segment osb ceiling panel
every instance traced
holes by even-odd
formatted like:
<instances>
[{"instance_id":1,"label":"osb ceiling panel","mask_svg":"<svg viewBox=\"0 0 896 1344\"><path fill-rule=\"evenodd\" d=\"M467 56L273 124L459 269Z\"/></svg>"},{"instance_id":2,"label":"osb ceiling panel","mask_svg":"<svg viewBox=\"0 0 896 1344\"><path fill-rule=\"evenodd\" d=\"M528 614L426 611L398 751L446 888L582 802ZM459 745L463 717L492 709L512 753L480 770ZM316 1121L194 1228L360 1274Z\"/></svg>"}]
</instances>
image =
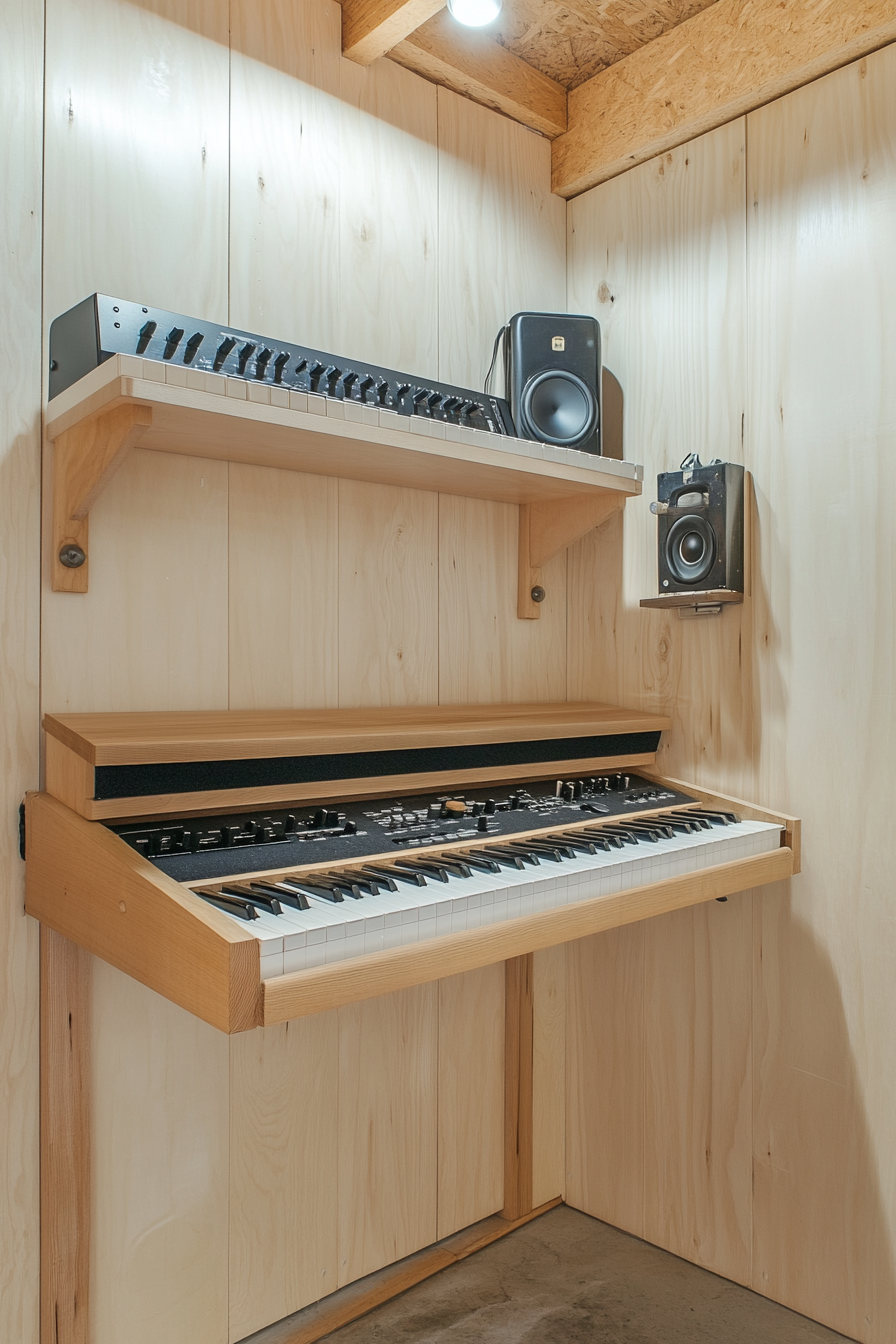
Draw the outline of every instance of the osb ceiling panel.
<instances>
[{"instance_id":1,"label":"osb ceiling panel","mask_svg":"<svg viewBox=\"0 0 896 1344\"><path fill-rule=\"evenodd\" d=\"M570 89L575 88L600 71L710 6L716 0L661 0L649 4L642 0L577 0L573 3L559 3L555 0L504 0L504 8L491 31L496 41L536 68Z\"/></svg>"}]
</instances>

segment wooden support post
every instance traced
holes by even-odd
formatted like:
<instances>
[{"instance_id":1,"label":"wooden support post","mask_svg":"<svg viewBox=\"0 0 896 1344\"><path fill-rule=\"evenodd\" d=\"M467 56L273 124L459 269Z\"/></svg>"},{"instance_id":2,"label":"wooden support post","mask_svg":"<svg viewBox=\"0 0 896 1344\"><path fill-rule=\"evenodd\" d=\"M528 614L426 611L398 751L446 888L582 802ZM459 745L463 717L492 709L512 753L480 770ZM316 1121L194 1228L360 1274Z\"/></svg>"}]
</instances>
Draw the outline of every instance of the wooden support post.
<instances>
[{"instance_id":1,"label":"wooden support post","mask_svg":"<svg viewBox=\"0 0 896 1344\"><path fill-rule=\"evenodd\" d=\"M40 931L41 963L40 1064L41 1344L88 1344L90 1197L89 1076L89 955L76 945L43 925Z\"/></svg>"},{"instance_id":2,"label":"wooden support post","mask_svg":"<svg viewBox=\"0 0 896 1344\"><path fill-rule=\"evenodd\" d=\"M534 956L529 953L505 961L505 1145L503 1218L513 1221L525 1217L532 1209L533 1111L533 1000Z\"/></svg>"},{"instance_id":3,"label":"wooden support post","mask_svg":"<svg viewBox=\"0 0 896 1344\"><path fill-rule=\"evenodd\" d=\"M88 516L91 507L122 463L152 423L152 407L135 403L124 403L112 407L60 434L54 445L52 587L54 591L86 592L88 588ZM63 548L78 548L86 558L77 568L64 565L59 557Z\"/></svg>"},{"instance_id":4,"label":"wooden support post","mask_svg":"<svg viewBox=\"0 0 896 1344\"><path fill-rule=\"evenodd\" d=\"M519 512L518 611L519 619L539 619L541 604L532 598L532 589L541 587L541 568L559 551L565 549L607 520L615 512L624 507L626 496L596 492L520 505Z\"/></svg>"}]
</instances>

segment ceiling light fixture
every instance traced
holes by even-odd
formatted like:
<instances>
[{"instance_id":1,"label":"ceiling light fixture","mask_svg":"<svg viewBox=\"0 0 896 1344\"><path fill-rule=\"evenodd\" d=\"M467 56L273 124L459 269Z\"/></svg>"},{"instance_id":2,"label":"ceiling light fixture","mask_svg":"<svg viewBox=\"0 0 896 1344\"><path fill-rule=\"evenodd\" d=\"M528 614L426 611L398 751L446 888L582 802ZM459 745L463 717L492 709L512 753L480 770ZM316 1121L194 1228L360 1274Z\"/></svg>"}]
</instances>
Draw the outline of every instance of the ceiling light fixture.
<instances>
[{"instance_id":1,"label":"ceiling light fixture","mask_svg":"<svg viewBox=\"0 0 896 1344\"><path fill-rule=\"evenodd\" d=\"M502 0L448 0L448 9L454 19L465 26L476 27L481 27L490 23L497 18L502 6Z\"/></svg>"}]
</instances>

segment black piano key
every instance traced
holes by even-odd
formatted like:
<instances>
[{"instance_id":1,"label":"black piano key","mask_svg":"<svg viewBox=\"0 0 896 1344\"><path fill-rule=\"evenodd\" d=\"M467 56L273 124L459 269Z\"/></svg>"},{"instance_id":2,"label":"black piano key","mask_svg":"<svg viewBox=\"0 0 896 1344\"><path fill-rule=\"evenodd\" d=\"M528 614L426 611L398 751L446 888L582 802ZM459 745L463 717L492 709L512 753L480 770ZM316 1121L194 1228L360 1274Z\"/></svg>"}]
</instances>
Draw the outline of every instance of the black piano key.
<instances>
[{"instance_id":1,"label":"black piano key","mask_svg":"<svg viewBox=\"0 0 896 1344\"><path fill-rule=\"evenodd\" d=\"M652 843L656 843L664 836L659 827L652 826L649 822L629 821L626 826L639 836L645 837Z\"/></svg>"},{"instance_id":2,"label":"black piano key","mask_svg":"<svg viewBox=\"0 0 896 1344\"><path fill-rule=\"evenodd\" d=\"M253 904L241 899L224 895L216 891L197 889L193 892L207 902L230 914L248 921L258 919L258 911Z\"/></svg>"},{"instance_id":3,"label":"black piano key","mask_svg":"<svg viewBox=\"0 0 896 1344\"><path fill-rule=\"evenodd\" d=\"M392 883L391 890L396 890L395 882L399 881L423 887L427 885L426 878L422 872L415 872L390 866L364 865L362 870L384 879L389 879Z\"/></svg>"},{"instance_id":4,"label":"black piano key","mask_svg":"<svg viewBox=\"0 0 896 1344\"><path fill-rule=\"evenodd\" d=\"M544 841L534 841L530 838L525 841L516 842L512 840L508 842L511 848L525 854L532 854L539 857L544 857L554 862L562 862L564 858L573 858L573 852L558 845L548 843Z\"/></svg>"},{"instance_id":5,"label":"black piano key","mask_svg":"<svg viewBox=\"0 0 896 1344\"><path fill-rule=\"evenodd\" d=\"M691 811L672 812L670 816L676 819L687 821L698 830L705 829L711 829L711 823L705 818Z\"/></svg>"},{"instance_id":6,"label":"black piano key","mask_svg":"<svg viewBox=\"0 0 896 1344\"><path fill-rule=\"evenodd\" d=\"M365 893L359 885L338 870L324 873L316 872L310 874L311 879L319 884L338 889L348 894L354 899L363 899Z\"/></svg>"},{"instance_id":7,"label":"black piano key","mask_svg":"<svg viewBox=\"0 0 896 1344\"><path fill-rule=\"evenodd\" d=\"M619 838L623 844L639 844L639 838L637 833L621 826L607 826L600 829L607 835L613 835Z\"/></svg>"},{"instance_id":8,"label":"black piano key","mask_svg":"<svg viewBox=\"0 0 896 1344\"><path fill-rule=\"evenodd\" d=\"M597 840L602 840L604 844L612 848L624 848L625 841L620 836L604 827L587 827L583 829L589 836L593 837Z\"/></svg>"},{"instance_id":9,"label":"black piano key","mask_svg":"<svg viewBox=\"0 0 896 1344\"><path fill-rule=\"evenodd\" d=\"M525 862L537 867L541 862L538 853L532 848L522 842L509 841L499 846L490 846L482 852L499 859L501 855L516 855Z\"/></svg>"},{"instance_id":10,"label":"black piano key","mask_svg":"<svg viewBox=\"0 0 896 1344\"><path fill-rule=\"evenodd\" d=\"M285 884L274 882L267 883L263 882L251 882L250 885L254 888L277 897L281 902L289 905L294 908L306 910L310 908L310 903L304 894L289 887Z\"/></svg>"},{"instance_id":11,"label":"black piano key","mask_svg":"<svg viewBox=\"0 0 896 1344\"><path fill-rule=\"evenodd\" d=\"M345 869L341 871L341 876L355 884L366 894L373 895L378 895L385 885L383 880L376 880L371 876L355 869Z\"/></svg>"},{"instance_id":12,"label":"black piano key","mask_svg":"<svg viewBox=\"0 0 896 1344\"><path fill-rule=\"evenodd\" d=\"M341 903L345 900L342 891L337 888L326 886L302 875L294 874L279 880L296 889L321 899L326 899L334 903Z\"/></svg>"},{"instance_id":13,"label":"black piano key","mask_svg":"<svg viewBox=\"0 0 896 1344\"><path fill-rule=\"evenodd\" d=\"M472 853L493 858L500 865L522 870L525 866L523 858L517 853L495 847L489 847ZM532 862L538 864L538 858L533 856Z\"/></svg>"},{"instance_id":14,"label":"black piano key","mask_svg":"<svg viewBox=\"0 0 896 1344\"><path fill-rule=\"evenodd\" d=\"M447 870L435 863L422 860L396 859L395 866L404 869L421 873L446 883L448 882L448 874Z\"/></svg>"},{"instance_id":15,"label":"black piano key","mask_svg":"<svg viewBox=\"0 0 896 1344\"><path fill-rule=\"evenodd\" d=\"M227 895L235 895L268 912L275 915L282 915L282 908L277 898L254 889L248 885L235 883L222 886L221 893Z\"/></svg>"},{"instance_id":16,"label":"black piano key","mask_svg":"<svg viewBox=\"0 0 896 1344\"><path fill-rule=\"evenodd\" d=\"M670 827L674 832L688 833L695 833L702 829L702 825L695 821L686 820L684 816L676 817L671 814L664 814L658 819L666 825Z\"/></svg>"},{"instance_id":17,"label":"black piano key","mask_svg":"<svg viewBox=\"0 0 896 1344\"><path fill-rule=\"evenodd\" d=\"M723 826L731 824L737 824L740 820L736 814L729 812L704 809L698 809L693 814L709 820L711 824Z\"/></svg>"},{"instance_id":18,"label":"black piano key","mask_svg":"<svg viewBox=\"0 0 896 1344\"><path fill-rule=\"evenodd\" d=\"M575 834L571 833L562 833L557 837L575 851L585 853L594 854L598 852L598 848L605 848L597 845L593 839Z\"/></svg>"},{"instance_id":19,"label":"black piano key","mask_svg":"<svg viewBox=\"0 0 896 1344\"><path fill-rule=\"evenodd\" d=\"M467 865L480 871L484 871L492 873L496 873L500 872L500 864L495 860L485 857L481 852L461 851L456 851Z\"/></svg>"},{"instance_id":20,"label":"black piano key","mask_svg":"<svg viewBox=\"0 0 896 1344\"><path fill-rule=\"evenodd\" d=\"M455 857L450 854L441 854L432 859L429 855L425 861L435 861L440 865L448 869L452 875L462 878L468 878L472 875L470 866L460 857Z\"/></svg>"}]
</instances>

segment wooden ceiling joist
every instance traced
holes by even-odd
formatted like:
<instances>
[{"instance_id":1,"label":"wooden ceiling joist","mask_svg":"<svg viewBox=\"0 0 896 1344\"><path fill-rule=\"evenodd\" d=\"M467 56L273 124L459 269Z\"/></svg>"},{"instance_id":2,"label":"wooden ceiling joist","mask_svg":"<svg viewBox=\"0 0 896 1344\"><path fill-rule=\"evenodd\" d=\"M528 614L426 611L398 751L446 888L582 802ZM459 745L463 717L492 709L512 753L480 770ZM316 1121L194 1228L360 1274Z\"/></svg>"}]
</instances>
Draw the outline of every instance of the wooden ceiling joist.
<instances>
[{"instance_id":1,"label":"wooden ceiling joist","mask_svg":"<svg viewBox=\"0 0 896 1344\"><path fill-rule=\"evenodd\" d=\"M444 7L445 0L343 0L342 15L342 47L343 55L361 65L369 65L388 51Z\"/></svg>"},{"instance_id":2,"label":"wooden ceiling joist","mask_svg":"<svg viewBox=\"0 0 896 1344\"><path fill-rule=\"evenodd\" d=\"M444 9L395 46L388 54L392 59L421 75L462 95L496 110L552 139L567 129L567 93L564 87L500 46L482 31L460 27Z\"/></svg>"},{"instance_id":3,"label":"wooden ceiling joist","mask_svg":"<svg viewBox=\"0 0 896 1344\"><path fill-rule=\"evenodd\" d=\"M569 129L552 147L552 189L568 199L630 168L779 97L896 39L896 0L719 0L707 9L608 68L569 94Z\"/></svg>"}]
</instances>

